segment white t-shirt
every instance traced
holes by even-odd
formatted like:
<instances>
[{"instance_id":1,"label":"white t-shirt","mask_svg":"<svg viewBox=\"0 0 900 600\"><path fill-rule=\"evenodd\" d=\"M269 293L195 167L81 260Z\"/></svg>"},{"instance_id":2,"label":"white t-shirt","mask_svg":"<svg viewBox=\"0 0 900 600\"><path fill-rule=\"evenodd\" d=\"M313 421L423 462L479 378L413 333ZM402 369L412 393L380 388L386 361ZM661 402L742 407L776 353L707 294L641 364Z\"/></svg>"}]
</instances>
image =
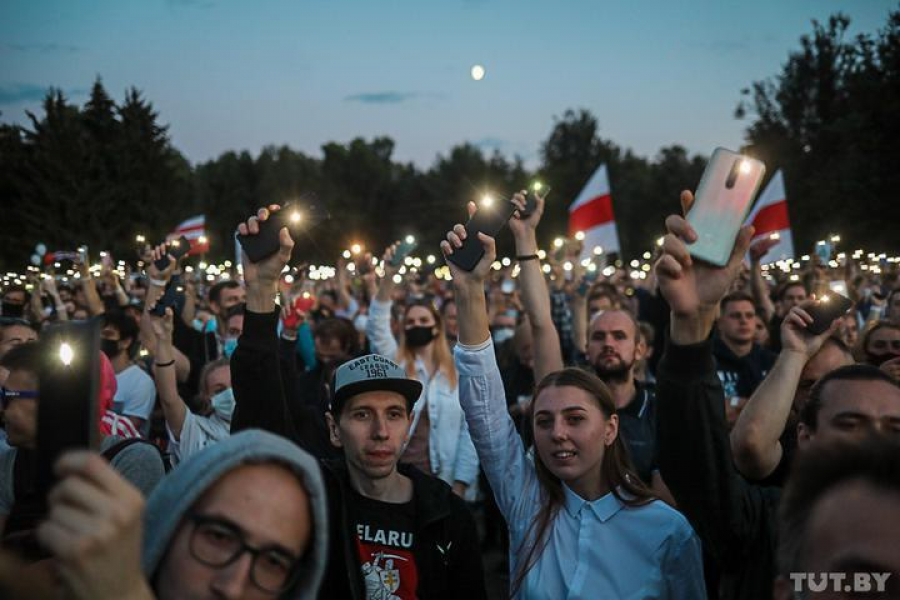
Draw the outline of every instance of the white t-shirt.
<instances>
[{"instance_id":1,"label":"white t-shirt","mask_svg":"<svg viewBox=\"0 0 900 600\"><path fill-rule=\"evenodd\" d=\"M117 386L117 391L114 397L114 411L122 415L136 417L147 421L150 417L156 400L156 389L152 378L137 365L132 365L116 374Z\"/></svg>"},{"instance_id":2,"label":"white t-shirt","mask_svg":"<svg viewBox=\"0 0 900 600\"><path fill-rule=\"evenodd\" d=\"M209 417L198 415L188 410L185 415L180 437L176 440L170 428L166 426L169 437L169 446L170 457L173 467L191 455L206 447L230 436L230 421L225 421L215 412Z\"/></svg>"}]
</instances>

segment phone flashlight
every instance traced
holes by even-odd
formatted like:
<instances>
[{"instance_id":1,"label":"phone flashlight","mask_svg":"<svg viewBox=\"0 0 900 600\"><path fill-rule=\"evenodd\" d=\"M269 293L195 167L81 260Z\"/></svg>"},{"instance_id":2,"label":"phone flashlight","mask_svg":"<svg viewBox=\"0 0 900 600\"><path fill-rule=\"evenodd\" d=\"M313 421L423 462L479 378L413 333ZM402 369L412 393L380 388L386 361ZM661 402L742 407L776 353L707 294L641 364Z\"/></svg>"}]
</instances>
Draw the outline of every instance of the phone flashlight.
<instances>
[{"instance_id":1,"label":"phone flashlight","mask_svg":"<svg viewBox=\"0 0 900 600\"><path fill-rule=\"evenodd\" d=\"M747 174L751 172L752 168L752 166L750 162L746 160L741 161L741 162L739 166L739 171L743 174Z\"/></svg>"},{"instance_id":2,"label":"phone flashlight","mask_svg":"<svg viewBox=\"0 0 900 600\"><path fill-rule=\"evenodd\" d=\"M482 198L481 205L482 203L482 207L487 208L491 207L493 205L494 201L493 197L489 194L485 194Z\"/></svg>"},{"instance_id":3,"label":"phone flashlight","mask_svg":"<svg viewBox=\"0 0 900 600\"><path fill-rule=\"evenodd\" d=\"M290 218L291 223L296 224L302 221L302 213L299 211L295 211L291 213Z\"/></svg>"},{"instance_id":4,"label":"phone flashlight","mask_svg":"<svg viewBox=\"0 0 900 600\"><path fill-rule=\"evenodd\" d=\"M575 239L578 241L583 241L585 238L585 234L583 231L579 231L575 233Z\"/></svg>"},{"instance_id":5,"label":"phone flashlight","mask_svg":"<svg viewBox=\"0 0 900 600\"><path fill-rule=\"evenodd\" d=\"M59 353L59 357L61 362L66 366L70 366L74 358L74 351L70 344L66 342L60 343Z\"/></svg>"}]
</instances>

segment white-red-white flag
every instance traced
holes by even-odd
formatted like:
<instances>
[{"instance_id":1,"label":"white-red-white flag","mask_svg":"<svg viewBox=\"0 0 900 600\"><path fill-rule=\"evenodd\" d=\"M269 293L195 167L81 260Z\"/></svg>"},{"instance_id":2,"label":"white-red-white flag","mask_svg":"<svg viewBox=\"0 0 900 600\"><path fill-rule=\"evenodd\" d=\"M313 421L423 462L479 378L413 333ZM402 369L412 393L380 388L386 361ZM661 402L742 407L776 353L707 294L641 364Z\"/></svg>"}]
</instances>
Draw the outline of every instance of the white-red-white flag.
<instances>
[{"instance_id":1,"label":"white-red-white flag","mask_svg":"<svg viewBox=\"0 0 900 600\"><path fill-rule=\"evenodd\" d=\"M167 240L177 239L182 236L186 237L190 241L191 248L188 255L194 255L204 253L209 251L209 242L205 230L205 215L199 215L189 218L178 225L172 233L167 236Z\"/></svg>"},{"instance_id":2,"label":"white-red-white flag","mask_svg":"<svg viewBox=\"0 0 900 600\"><path fill-rule=\"evenodd\" d=\"M578 232L584 232L584 246L583 257L592 255L593 249L598 246L602 247L604 253L619 252L620 248L614 216L609 182L606 165L600 165L569 208L569 237L573 236Z\"/></svg>"},{"instance_id":3,"label":"white-red-white flag","mask_svg":"<svg viewBox=\"0 0 900 600\"><path fill-rule=\"evenodd\" d=\"M784 184L782 173L780 169L774 175L764 190L760 195L756 204L744 224L751 224L755 227L754 241L767 237L778 239L778 243L771 248L761 259L761 263L767 263L794 258L794 251Z\"/></svg>"}]
</instances>

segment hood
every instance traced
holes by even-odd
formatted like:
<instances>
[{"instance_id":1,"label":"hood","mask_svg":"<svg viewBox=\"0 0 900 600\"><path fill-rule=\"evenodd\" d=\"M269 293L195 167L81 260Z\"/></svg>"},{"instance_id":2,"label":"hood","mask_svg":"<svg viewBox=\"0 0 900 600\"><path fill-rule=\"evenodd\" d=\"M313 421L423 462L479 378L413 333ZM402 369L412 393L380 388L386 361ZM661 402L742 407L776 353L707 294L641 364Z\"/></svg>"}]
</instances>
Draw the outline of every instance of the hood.
<instances>
[{"instance_id":1,"label":"hood","mask_svg":"<svg viewBox=\"0 0 900 600\"><path fill-rule=\"evenodd\" d=\"M159 483L147 501L144 522L145 533L142 551L142 567L149 581L153 580L164 554L181 523L184 515L200 496L223 476L235 468L246 463L275 462L286 466L295 472L309 496L313 520L312 543L302 563L295 587L281 597L295 599L315 598L326 567L328 529L325 491L318 462L309 454L284 438L259 430L246 430L205 448L181 463Z\"/></svg>"}]
</instances>

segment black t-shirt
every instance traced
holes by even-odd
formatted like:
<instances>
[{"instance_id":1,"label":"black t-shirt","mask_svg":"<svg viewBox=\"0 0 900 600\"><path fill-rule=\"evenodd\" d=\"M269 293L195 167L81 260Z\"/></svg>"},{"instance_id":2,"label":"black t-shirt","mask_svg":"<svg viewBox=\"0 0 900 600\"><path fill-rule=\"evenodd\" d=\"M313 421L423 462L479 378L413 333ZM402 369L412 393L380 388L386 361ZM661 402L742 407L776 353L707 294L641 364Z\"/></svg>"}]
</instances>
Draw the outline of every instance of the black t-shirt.
<instances>
[{"instance_id":1,"label":"black t-shirt","mask_svg":"<svg viewBox=\"0 0 900 600\"><path fill-rule=\"evenodd\" d=\"M356 545L366 590L366 600L415 600L418 583L418 570L414 558L416 518L414 501L401 504L388 503L370 499L351 491L352 499L351 515L354 520L356 535Z\"/></svg>"},{"instance_id":2,"label":"black t-shirt","mask_svg":"<svg viewBox=\"0 0 900 600\"><path fill-rule=\"evenodd\" d=\"M749 398L771 369L778 356L754 343L750 352L742 357L736 356L717 335L714 342L714 351L717 373L721 382L726 400L735 397Z\"/></svg>"},{"instance_id":3,"label":"black t-shirt","mask_svg":"<svg viewBox=\"0 0 900 600\"><path fill-rule=\"evenodd\" d=\"M655 395L653 387L647 384L636 382L637 390L635 396L630 403L616 411L619 418L619 434L627 447L633 464L639 477L649 487L652 483L652 472L658 470L656 444L656 418Z\"/></svg>"}]
</instances>

